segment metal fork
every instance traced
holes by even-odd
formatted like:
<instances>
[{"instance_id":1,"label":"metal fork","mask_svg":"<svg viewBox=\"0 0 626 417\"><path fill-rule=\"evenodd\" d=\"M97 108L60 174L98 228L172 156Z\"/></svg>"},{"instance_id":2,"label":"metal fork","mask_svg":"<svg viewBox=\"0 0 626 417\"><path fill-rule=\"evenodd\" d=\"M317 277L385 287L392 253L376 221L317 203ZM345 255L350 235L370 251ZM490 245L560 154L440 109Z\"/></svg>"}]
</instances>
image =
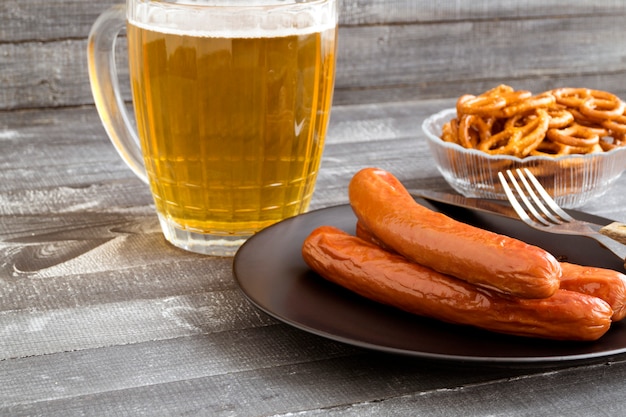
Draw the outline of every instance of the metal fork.
<instances>
[{"instance_id":1,"label":"metal fork","mask_svg":"<svg viewBox=\"0 0 626 417\"><path fill-rule=\"evenodd\" d=\"M507 197L512 206L522 221L533 228L547 232L560 234L583 235L594 239L626 262L626 246L598 232L591 223L575 219L562 209L551 197L528 168L503 171L497 174ZM517 199L522 200L523 206Z\"/></svg>"}]
</instances>

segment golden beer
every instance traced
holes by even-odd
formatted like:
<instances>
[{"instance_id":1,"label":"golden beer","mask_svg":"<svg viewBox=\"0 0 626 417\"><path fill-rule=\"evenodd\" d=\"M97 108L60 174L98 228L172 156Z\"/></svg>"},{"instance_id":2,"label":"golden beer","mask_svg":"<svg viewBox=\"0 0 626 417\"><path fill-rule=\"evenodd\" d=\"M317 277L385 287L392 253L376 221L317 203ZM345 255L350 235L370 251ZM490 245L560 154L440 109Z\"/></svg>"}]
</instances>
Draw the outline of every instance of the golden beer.
<instances>
[{"instance_id":1,"label":"golden beer","mask_svg":"<svg viewBox=\"0 0 626 417\"><path fill-rule=\"evenodd\" d=\"M254 35L243 37L212 36L203 34L168 32L128 22L127 29L131 83L138 131L149 181L159 216L185 230L206 234L247 236L280 220L304 212L309 205L320 163L329 116L334 80L336 27L309 30L276 36Z\"/></svg>"}]
</instances>

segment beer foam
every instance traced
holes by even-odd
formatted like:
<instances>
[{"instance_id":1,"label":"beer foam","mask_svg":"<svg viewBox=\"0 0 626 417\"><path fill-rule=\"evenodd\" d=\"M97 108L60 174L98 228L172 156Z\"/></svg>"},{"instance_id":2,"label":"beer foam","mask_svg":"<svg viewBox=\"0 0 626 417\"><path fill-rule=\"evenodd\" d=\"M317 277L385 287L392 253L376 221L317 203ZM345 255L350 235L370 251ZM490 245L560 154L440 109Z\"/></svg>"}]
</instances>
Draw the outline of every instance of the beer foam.
<instances>
[{"instance_id":1,"label":"beer foam","mask_svg":"<svg viewBox=\"0 0 626 417\"><path fill-rule=\"evenodd\" d=\"M239 6L240 2L224 0L180 0L172 2L155 2L139 0L134 5L128 6L127 17L129 23L149 30L173 34L206 37L256 38L263 37L279 37L315 33L334 28L337 24L337 15L335 0L324 1L320 0L307 1L297 0L248 0L248 6Z\"/></svg>"}]
</instances>

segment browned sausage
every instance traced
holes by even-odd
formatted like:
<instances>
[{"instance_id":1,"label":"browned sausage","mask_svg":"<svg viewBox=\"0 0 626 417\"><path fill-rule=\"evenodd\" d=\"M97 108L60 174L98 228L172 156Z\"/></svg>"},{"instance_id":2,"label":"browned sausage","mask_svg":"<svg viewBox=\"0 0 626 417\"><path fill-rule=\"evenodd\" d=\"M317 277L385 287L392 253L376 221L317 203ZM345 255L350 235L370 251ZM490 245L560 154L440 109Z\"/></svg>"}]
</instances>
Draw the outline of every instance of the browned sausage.
<instances>
[{"instance_id":1,"label":"browned sausage","mask_svg":"<svg viewBox=\"0 0 626 417\"><path fill-rule=\"evenodd\" d=\"M600 298L609 304L613 311L612 320L613 322L622 320L626 315L626 275L614 270L562 262L561 265L562 273L560 280L559 288L591 295ZM359 238L379 246L383 249L394 252L371 233L361 222L357 222L356 227L356 234Z\"/></svg>"},{"instance_id":2,"label":"browned sausage","mask_svg":"<svg viewBox=\"0 0 626 417\"><path fill-rule=\"evenodd\" d=\"M481 229L455 220L443 214L431 210L417 203L410 195L397 178L385 171L373 168L367 168L358 172L352 179L349 186L350 203L359 221L387 246L410 260L477 285L525 298L544 298L550 296L558 289L561 270L559 263L550 253L538 247L530 245L516 239Z\"/></svg>"},{"instance_id":3,"label":"browned sausage","mask_svg":"<svg viewBox=\"0 0 626 417\"><path fill-rule=\"evenodd\" d=\"M356 236L367 242L374 244L390 252L395 252L394 250L386 245L371 232L361 221L356 221Z\"/></svg>"},{"instance_id":4,"label":"browned sausage","mask_svg":"<svg viewBox=\"0 0 626 417\"><path fill-rule=\"evenodd\" d=\"M597 340L610 328L612 310L607 303L596 297L560 289L549 298L541 299L524 299L508 296L498 292L477 287L464 281L442 274L431 269L409 261L400 255L391 253L375 245L330 226L322 226L311 233L305 240L302 250L303 259L313 270L326 279L370 299L419 315L453 323L474 326L488 330L516 335L565 340Z\"/></svg>"},{"instance_id":5,"label":"browned sausage","mask_svg":"<svg viewBox=\"0 0 626 417\"><path fill-rule=\"evenodd\" d=\"M561 265L563 273L560 279L560 288L567 290L579 292L595 296L604 300L610 305L613 311L612 321L618 321L623 319L626 315L626 275L613 270L602 268L586 266L563 262Z\"/></svg>"}]
</instances>

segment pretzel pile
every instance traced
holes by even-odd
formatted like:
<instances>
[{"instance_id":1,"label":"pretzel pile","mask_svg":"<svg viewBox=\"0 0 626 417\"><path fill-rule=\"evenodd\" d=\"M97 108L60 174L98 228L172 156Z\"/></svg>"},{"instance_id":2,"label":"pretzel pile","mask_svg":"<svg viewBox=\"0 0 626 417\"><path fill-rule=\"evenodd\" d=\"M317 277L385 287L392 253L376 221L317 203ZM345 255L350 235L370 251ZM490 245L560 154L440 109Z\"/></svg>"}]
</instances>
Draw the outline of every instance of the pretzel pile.
<instances>
[{"instance_id":1,"label":"pretzel pile","mask_svg":"<svg viewBox=\"0 0 626 417\"><path fill-rule=\"evenodd\" d=\"M476 149L491 154L501 154L521 157L541 155L555 157L565 155L590 153L607 151L617 147L626 145L626 103L615 95L604 91L582 88L562 88L551 90L535 95L525 90L516 90L506 85L501 85L477 96L471 95L462 95L456 102L457 117L443 125L441 138L447 142L456 143L466 148Z\"/></svg>"}]
</instances>

